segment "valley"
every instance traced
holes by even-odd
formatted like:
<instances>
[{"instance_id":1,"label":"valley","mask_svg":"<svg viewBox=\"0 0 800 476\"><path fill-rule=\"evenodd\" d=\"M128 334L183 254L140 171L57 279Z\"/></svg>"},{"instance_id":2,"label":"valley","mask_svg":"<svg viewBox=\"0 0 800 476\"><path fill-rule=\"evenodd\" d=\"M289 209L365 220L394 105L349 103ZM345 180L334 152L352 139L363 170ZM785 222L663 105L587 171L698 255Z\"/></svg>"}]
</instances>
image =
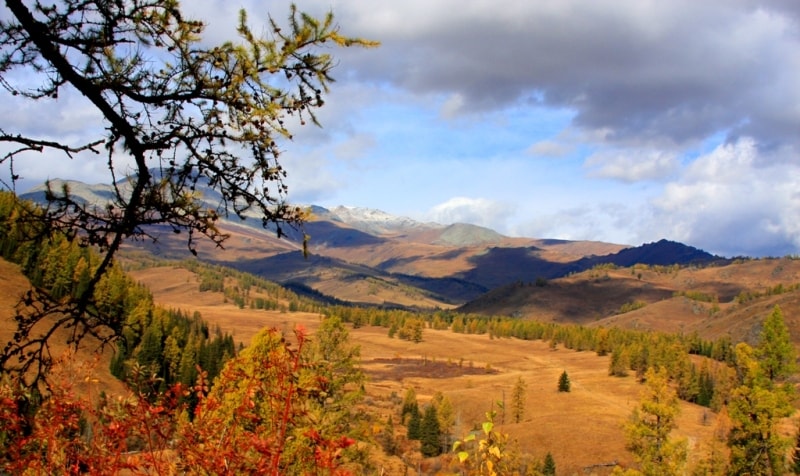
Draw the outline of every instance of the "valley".
<instances>
[{"instance_id":1,"label":"valley","mask_svg":"<svg viewBox=\"0 0 800 476\"><path fill-rule=\"evenodd\" d=\"M611 467L597 466L614 461L624 465L633 462L630 453L625 449L623 425L638 402L643 388L633 376L621 378L608 376L609 357L599 357L593 352L578 352L562 348L553 351L547 342L512 339L491 339L486 335L457 334L447 330L426 329L423 341L417 344L388 336L385 328L366 326L350 330L351 342L361 347L362 366L369 379L367 385L367 404L386 418L398 410L391 398L392 394L402 396L407 388L414 387L421 403L429 400L436 391L445 393L452 401L457 411L456 435L465 435L484 419L484 414L505 399L509 404L514 383L520 376L527 382L526 411L522 423L510 423L510 414L499 428L517 442L521 451L542 459L548 451L552 453L561 474L609 474ZM288 332L295 325L303 325L313 332L320 322L316 314L240 309L230 303L226 304L221 293L199 292L196 279L188 271L166 267L132 272L134 277L147 285L160 305L199 311L206 320L233 334L237 341L246 342L261 328L270 326ZM707 408L682 402L678 434L689 437L695 459L705 454L705 445L711 440L715 427L715 417ZM398 457L382 460L388 475L404 474L403 463ZM557 392L558 376L566 370L573 384L571 393ZM411 454L406 461L416 461Z\"/></svg>"}]
</instances>

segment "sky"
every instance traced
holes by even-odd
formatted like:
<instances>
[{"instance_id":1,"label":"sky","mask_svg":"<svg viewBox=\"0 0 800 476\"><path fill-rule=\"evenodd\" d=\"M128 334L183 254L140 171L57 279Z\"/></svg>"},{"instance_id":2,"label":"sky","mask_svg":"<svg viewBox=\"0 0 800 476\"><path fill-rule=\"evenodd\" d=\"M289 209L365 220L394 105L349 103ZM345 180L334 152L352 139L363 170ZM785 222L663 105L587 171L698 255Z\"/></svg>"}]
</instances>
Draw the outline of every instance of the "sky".
<instances>
[{"instance_id":1,"label":"sky","mask_svg":"<svg viewBox=\"0 0 800 476\"><path fill-rule=\"evenodd\" d=\"M293 141L283 144L282 163L288 172L289 200L298 204L367 207L423 221L474 223L511 236L601 241L634 245L665 239L679 241L722 256L781 256L800 253L800 2L793 0L403 0L296 0L299 9L317 15L332 11L343 34L381 41L377 49L330 49L337 62L333 75L336 79L318 116L323 128L308 126L296 129ZM101 122L81 97L67 95L44 113L36 106L0 100L1 128L21 125L49 137L74 139ZM211 43L231 39L239 8L245 8L256 33L271 14L278 21L288 15L288 2L248 0L185 0L184 10L207 23L206 39ZM108 180L104 161L85 156L69 162L44 157L14 164L27 185L53 178L70 178L100 183Z\"/></svg>"}]
</instances>

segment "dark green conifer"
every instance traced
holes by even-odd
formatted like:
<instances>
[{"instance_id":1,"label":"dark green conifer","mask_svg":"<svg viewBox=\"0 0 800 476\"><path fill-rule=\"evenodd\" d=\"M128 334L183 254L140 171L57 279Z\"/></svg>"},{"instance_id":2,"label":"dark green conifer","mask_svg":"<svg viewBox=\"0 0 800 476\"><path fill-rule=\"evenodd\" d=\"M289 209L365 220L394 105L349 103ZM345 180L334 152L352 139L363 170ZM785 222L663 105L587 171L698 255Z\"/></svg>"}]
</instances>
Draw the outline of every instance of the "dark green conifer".
<instances>
[{"instance_id":1,"label":"dark green conifer","mask_svg":"<svg viewBox=\"0 0 800 476\"><path fill-rule=\"evenodd\" d=\"M559 379L558 386L558 392L570 392L571 388L571 383L567 373L565 369L562 373Z\"/></svg>"},{"instance_id":2,"label":"dark green conifer","mask_svg":"<svg viewBox=\"0 0 800 476\"><path fill-rule=\"evenodd\" d=\"M556 465L552 455L549 451L545 457L542 469L542 474L545 476L555 476L556 472Z\"/></svg>"},{"instance_id":3,"label":"dark green conifer","mask_svg":"<svg viewBox=\"0 0 800 476\"><path fill-rule=\"evenodd\" d=\"M423 418L421 419L420 430L421 452L424 457L431 457L441 455L441 433L436 408L432 405L428 405L425 409Z\"/></svg>"}]
</instances>

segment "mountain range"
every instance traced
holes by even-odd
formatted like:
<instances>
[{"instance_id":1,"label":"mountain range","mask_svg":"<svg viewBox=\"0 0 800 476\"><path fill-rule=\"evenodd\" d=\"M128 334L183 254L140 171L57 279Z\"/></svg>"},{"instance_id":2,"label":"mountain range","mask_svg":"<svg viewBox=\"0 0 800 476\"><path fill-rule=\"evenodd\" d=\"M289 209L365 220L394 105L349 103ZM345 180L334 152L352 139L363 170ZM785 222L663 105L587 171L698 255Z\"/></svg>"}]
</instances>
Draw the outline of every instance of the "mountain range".
<instances>
[{"instance_id":1,"label":"mountain range","mask_svg":"<svg viewBox=\"0 0 800 476\"><path fill-rule=\"evenodd\" d=\"M709 264L724 259L687 245L665 240L634 247L604 242L508 237L488 228L462 223L451 224L425 223L367 208L310 206L311 217L301 230L290 231L285 238L278 239L274 231L261 228L258 217L223 219L220 228L230 235L222 251L208 243L198 249L200 259L255 274L318 298L362 304L422 308L450 308L464 305L495 289L517 283L541 283L606 264L629 266L635 264L660 265ZM167 259L183 259L190 256L181 238L166 230L162 234L156 229L151 231L160 238L154 243L131 243L127 249L144 248L155 255ZM101 204L109 198L110 186L52 180L50 186L59 187L66 184L73 195L91 203ZM44 186L32 190L20 197L42 203L44 199ZM302 234L310 235L309 253L305 257L301 250Z\"/></svg>"}]
</instances>

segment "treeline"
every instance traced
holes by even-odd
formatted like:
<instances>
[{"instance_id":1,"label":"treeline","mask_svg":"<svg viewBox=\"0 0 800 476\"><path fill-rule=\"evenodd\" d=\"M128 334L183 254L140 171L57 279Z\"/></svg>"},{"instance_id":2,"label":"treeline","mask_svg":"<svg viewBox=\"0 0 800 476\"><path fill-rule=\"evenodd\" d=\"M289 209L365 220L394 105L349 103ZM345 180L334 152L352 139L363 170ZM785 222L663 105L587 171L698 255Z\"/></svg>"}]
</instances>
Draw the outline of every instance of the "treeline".
<instances>
[{"instance_id":1,"label":"treeline","mask_svg":"<svg viewBox=\"0 0 800 476\"><path fill-rule=\"evenodd\" d=\"M143 369L148 376L158 376L162 390L177 381L191 386L196 380L198 365L212 376L217 375L224 362L235 355L234 341L230 335L223 335L218 328L211 332L198 313L190 317L177 310L166 310L156 306L149 290L134 281L118 266L112 266L94 289L93 298L100 314L111 316L118 327L110 330L119 336L111 366L112 374L124 380L131 376L132 365L138 365L137 376ZM12 193L0 192L0 256L19 265L23 273L35 287L45 289L55 300L67 297L79 298L86 292L91 274L99 259L91 248L79 246L76 241L65 235L57 235L46 240L39 221L29 219L44 212L31 203L19 201Z\"/></svg>"},{"instance_id":2,"label":"treeline","mask_svg":"<svg viewBox=\"0 0 800 476\"><path fill-rule=\"evenodd\" d=\"M226 300L242 308L270 310L277 310L281 312L314 312L321 313L324 306L318 302L301 296L276 283L249 273L239 271L223 266L205 264L195 260L186 260L176 264L194 273L199 277L199 291L223 292ZM162 265L175 265L175 263L162 263Z\"/></svg>"},{"instance_id":3,"label":"treeline","mask_svg":"<svg viewBox=\"0 0 800 476\"><path fill-rule=\"evenodd\" d=\"M735 358L734 344L728 336L715 340L702 339L697 333L687 335L625 329L561 324L503 317L491 317L463 314L442 310L426 313L389 309L340 306L328 306L322 312L327 316L336 316L356 327L369 325L387 328L389 336L416 342L424 340L424 329L450 330L456 333L487 335L491 338L511 338L547 341L553 349L560 346L570 350L595 352L601 356L610 355L609 374L615 376L635 375L641 379L649 368L663 367L667 370L669 378L677 384L679 395L682 399L718 410L729 401L735 373L732 369Z\"/></svg>"},{"instance_id":4,"label":"treeline","mask_svg":"<svg viewBox=\"0 0 800 476\"><path fill-rule=\"evenodd\" d=\"M179 310L167 310L149 304L130 314L123 330L123 337L119 343L111 364L111 373L125 382L144 374L148 379L156 375L159 387L153 391L163 392L174 383L180 383L190 387L197 381L199 368L206 372L210 382L218 375L224 363L237 353L233 338L230 334L223 334L218 326L211 333L206 322L202 320L199 313L195 312L191 317Z\"/></svg>"}]
</instances>

